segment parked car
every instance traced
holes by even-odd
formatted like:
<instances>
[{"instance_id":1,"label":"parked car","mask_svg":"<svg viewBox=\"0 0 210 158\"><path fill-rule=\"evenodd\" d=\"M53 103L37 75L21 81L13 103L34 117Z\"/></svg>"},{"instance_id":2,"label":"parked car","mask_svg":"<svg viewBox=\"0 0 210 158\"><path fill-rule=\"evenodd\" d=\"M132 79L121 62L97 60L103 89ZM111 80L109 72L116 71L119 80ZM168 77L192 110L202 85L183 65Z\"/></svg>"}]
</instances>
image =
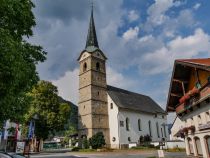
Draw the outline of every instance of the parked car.
<instances>
[{"instance_id":1,"label":"parked car","mask_svg":"<svg viewBox=\"0 0 210 158\"><path fill-rule=\"evenodd\" d=\"M11 153L13 154L0 152L0 158L27 158L24 156L20 155L13 153L15 154Z\"/></svg>"}]
</instances>

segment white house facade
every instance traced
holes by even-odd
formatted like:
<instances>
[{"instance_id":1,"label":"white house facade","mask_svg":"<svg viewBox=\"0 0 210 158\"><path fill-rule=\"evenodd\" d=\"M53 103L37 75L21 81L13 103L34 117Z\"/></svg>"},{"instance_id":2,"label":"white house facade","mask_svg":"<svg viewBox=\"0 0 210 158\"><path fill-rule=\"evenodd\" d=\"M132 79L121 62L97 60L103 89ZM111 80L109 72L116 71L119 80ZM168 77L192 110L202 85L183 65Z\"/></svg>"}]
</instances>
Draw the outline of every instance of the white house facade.
<instances>
[{"instance_id":1,"label":"white house facade","mask_svg":"<svg viewBox=\"0 0 210 158\"><path fill-rule=\"evenodd\" d=\"M205 102L201 103L201 108L198 109L194 111L189 115L187 115L184 117L183 118L185 126L185 128L192 127L192 126L195 127L195 132L188 132L186 136L185 142L186 146L186 151L188 155L191 155L202 156L206 158L209 158L210 156L210 104L208 99L208 102Z\"/></svg>"},{"instance_id":2,"label":"white house facade","mask_svg":"<svg viewBox=\"0 0 210 158\"><path fill-rule=\"evenodd\" d=\"M182 127L177 133L185 137L186 151L187 155L202 157L206 158L210 158L210 58L205 58L201 59L180 59L175 61L174 66L169 92L167 106L167 112L175 112L182 122Z\"/></svg>"}]
</instances>

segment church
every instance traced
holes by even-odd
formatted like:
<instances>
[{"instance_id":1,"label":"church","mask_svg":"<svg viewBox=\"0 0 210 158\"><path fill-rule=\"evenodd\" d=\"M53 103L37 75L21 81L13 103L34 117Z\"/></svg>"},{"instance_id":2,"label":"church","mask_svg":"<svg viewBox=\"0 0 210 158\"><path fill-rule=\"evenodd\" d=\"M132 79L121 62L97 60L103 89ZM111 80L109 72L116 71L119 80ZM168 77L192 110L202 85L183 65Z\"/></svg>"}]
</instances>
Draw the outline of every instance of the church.
<instances>
[{"instance_id":1,"label":"church","mask_svg":"<svg viewBox=\"0 0 210 158\"><path fill-rule=\"evenodd\" d=\"M169 136L167 126L167 113L151 98L145 95L132 92L108 85L106 81L106 63L107 57L99 47L96 34L95 24L94 23L93 10L92 8L86 44L85 49L80 54L78 59L79 65L79 86L78 121L79 139L88 138L88 139L98 132L103 132L107 147L114 148L125 148L129 147L129 144L138 144L140 141L140 137L148 135L152 141L159 141L168 140Z\"/></svg>"}]
</instances>

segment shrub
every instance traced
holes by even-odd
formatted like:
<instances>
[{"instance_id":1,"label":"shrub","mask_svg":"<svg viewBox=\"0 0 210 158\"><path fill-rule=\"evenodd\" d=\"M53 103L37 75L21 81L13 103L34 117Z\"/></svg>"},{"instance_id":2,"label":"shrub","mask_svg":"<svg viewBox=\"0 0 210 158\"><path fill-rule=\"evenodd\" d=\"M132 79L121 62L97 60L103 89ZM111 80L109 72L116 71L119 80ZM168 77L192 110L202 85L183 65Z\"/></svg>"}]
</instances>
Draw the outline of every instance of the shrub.
<instances>
[{"instance_id":1,"label":"shrub","mask_svg":"<svg viewBox=\"0 0 210 158\"><path fill-rule=\"evenodd\" d=\"M83 147L84 149L88 149L89 147L89 143L86 137L83 141Z\"/></svg>"},{"instance_id":2,"label":"shrub","mask_svg":"<svg viewBox=\"0 0 210 158\"><path fill-rule=\"evenodd\" d=\"M96 149L101 148L106 144L105 141L104 136L102 132L100 132L96 133L96 134L92 136L93 137L89 139L89 142L93 149Z\"/></svg>"},{"instance_id":3,"label":"shrub","mask_svg":"<svg viewBox=\"0 0 210 158\"><path fill-rule=\"evenodd\" d=\"M81 149L79 147L75 147L71 150L74 151L79 151Z\"/></svg>"}]
</instances>

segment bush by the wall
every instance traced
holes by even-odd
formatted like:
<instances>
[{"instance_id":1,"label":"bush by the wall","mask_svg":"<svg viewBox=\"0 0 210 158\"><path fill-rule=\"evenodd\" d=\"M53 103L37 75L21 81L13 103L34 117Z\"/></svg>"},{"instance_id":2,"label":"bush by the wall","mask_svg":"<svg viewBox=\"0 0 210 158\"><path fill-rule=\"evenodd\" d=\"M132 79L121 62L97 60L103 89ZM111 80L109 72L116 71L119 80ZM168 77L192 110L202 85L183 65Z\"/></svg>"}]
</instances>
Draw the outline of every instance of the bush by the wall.
<instances>
[{"instance_id":1,"label":"bush by the wall","mask_svg":"<svg viewBox=\"0 0 210 158\"><path fill-rule=\"evenodd\" d=\"M104 136L102 132L100 132L96 133L96 134L92 136L93 137L89 139L90 147L91 145L93 149L97 149L101 148L106 144L105 141Z\"/></svg>"}]
</instances>

